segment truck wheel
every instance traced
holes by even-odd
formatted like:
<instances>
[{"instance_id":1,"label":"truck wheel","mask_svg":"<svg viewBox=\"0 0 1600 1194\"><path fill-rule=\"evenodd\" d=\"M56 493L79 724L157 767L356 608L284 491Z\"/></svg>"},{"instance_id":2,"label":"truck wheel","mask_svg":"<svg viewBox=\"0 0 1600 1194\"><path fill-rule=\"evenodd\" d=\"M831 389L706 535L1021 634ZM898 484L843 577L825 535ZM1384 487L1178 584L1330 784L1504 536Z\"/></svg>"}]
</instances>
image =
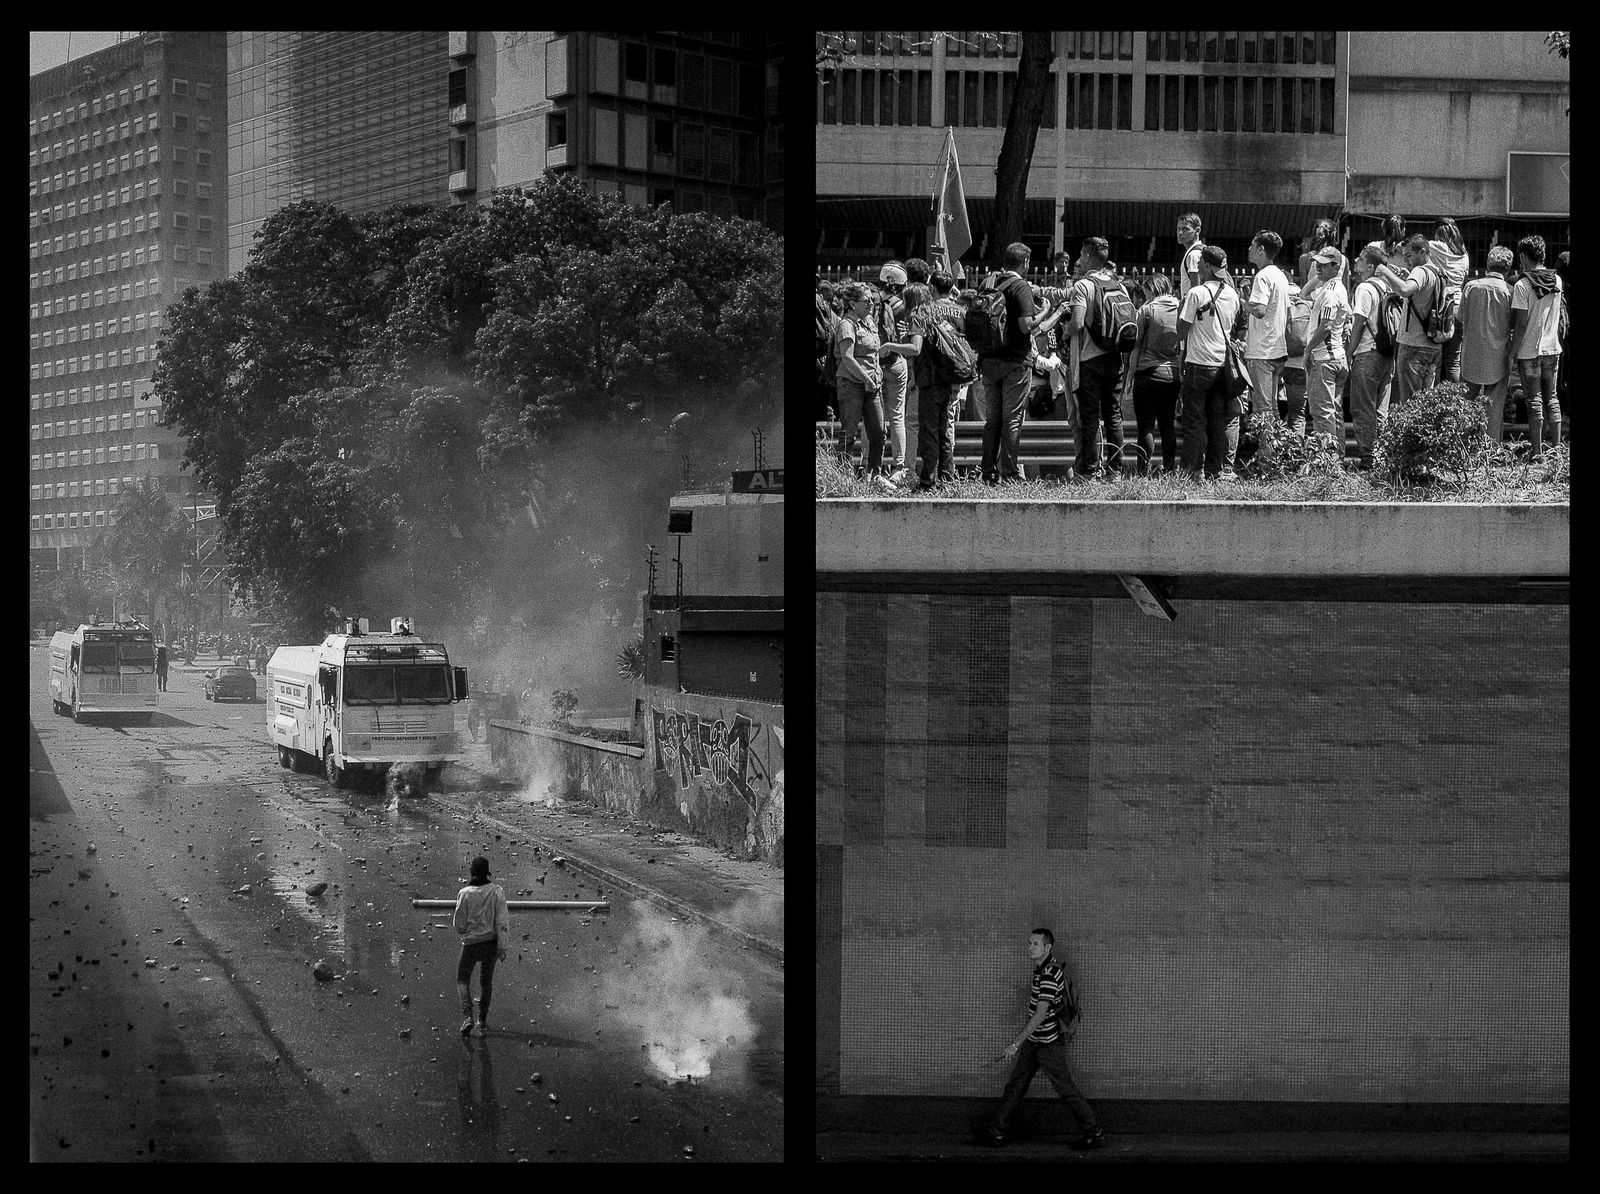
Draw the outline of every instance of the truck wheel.
<instances>
[{"instance_id":1,"label":"truck wheel","mask_svg":"<svg viewBox=\"0 0 1600 1194\"><path fill-rule=\"evenodd\" d=\"M350 774L347 769L339 767L336 761L331 739L325 742L323 761L324 765L325 777L335 788L344 789L349 786Z\"/></svg>"},{"instance_id":2,"label":"truck wheel","mask_svg":"<svg viewBox=\"0 0 1600 1194\"><path fill-rule=\"evenodd\" d=\"M424 777L426 782L430 784L437 783L443 768L443 764L428 765L424 771Z\"/></svg>"},{"instance_id":3,"label":"truck wheel","mask_svg":"<svg viewBox=\"0 0 1600 1194\"><path fill-rule=\"evenodd\" d=\"M280 765L283 769L294 770L294 765L291 753L287 747L280 746L278 749L278 754Z\"/></svg>"}]
</instances>

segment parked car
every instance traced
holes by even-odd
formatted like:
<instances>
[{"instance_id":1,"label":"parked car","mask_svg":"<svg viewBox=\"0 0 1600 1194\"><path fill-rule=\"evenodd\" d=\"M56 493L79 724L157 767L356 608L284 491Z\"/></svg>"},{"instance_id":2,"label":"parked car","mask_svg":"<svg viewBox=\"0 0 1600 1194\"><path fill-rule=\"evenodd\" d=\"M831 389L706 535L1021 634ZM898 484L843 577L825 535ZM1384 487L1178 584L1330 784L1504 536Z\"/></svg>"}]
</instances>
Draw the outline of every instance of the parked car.
<instances>
[{"instance_id":1,"label":"parked car","mask_svg":"<svg viewBox=\"0 0 1600 1194\"><path fill-rule=\"evenodd\" d=\"M206 700L217 700L228 698L242 699L252 702L256 700L256 681L247 668L232 666L225 666L204 672L203 684Z\"/></svg>"}]
</instances>

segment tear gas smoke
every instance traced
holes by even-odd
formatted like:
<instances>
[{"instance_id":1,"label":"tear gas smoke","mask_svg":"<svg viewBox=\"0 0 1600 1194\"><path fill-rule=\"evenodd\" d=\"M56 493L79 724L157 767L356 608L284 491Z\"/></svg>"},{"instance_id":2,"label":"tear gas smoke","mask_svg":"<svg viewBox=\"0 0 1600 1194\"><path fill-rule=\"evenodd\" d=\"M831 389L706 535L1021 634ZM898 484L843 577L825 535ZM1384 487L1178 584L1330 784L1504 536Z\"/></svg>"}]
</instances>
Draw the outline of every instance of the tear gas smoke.
<instances>
[{"instance_id":1,"label":"tear gas smoke","mask_svg":"<svg viewBox=\"0 0 1600 1194\"><path fill-rule=\"evenodd\" d=\"M632 903L633 921L622 942L619 956L629 963L608 971L602 978L601 1005L612 1005L629 1028L636 1030L652 1065L664 1079L737 1078L756 1037L756 1026L736 976L720 973L706 964L709 931L698 925L678 922L643 902Z\"/></svg>"},{"instance_id":2,"label":"tear gas smoke","mask_svg":"<svg viewBox=\"0 0 1600 1194\"><path fill-rule=\"evenodd\" d=\"M389 768L385 781L385 792L392 801L404 796L424 798L427 794L425 783L426 764L420 763L396 764Z\"/></svg>"}]
</instances>

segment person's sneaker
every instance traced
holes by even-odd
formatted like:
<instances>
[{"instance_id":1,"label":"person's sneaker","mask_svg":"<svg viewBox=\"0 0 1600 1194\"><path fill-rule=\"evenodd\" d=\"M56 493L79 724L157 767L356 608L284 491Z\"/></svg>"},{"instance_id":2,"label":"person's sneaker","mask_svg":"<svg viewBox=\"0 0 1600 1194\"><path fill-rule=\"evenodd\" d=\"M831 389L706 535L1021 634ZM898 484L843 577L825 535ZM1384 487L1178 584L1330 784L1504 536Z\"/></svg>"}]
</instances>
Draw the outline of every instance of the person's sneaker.
<instances>
[{"instance_id":1,"label":"person's sneaker","mask_svg":"<svg viewBox=\"0 0 1600 1194\"><path fill-rule=\"evenodd\" d=\"M878 474L873 477L873 485L878 488L886 491L893 492L897 492L897 486L887 477L882 474Z\"/></svg>"},{"instance_id":2,"label":"person's sneaker","mask_svg":"<svg viewBox=\"0 0 1600 1194\"><path fill-rule=\"evenodd\" d=\"M1093 1150L1105 1147L1105 1139L1103 1130L1097 1127L1073 1143L1071 1147L1076 1150Z\"/></svg>"},{"instance_id":3,"label":"person's sneaker","mask_svg":"<svg viewBox=\"0 0 1600 1194\"><path fill-rule=\"evenodd\" d=\"M1217 475L1216 481L1224 483L1236 483L1239 479L1236 473L1230 472L1224 472Z\"/></svg>"},{"instance_id":4,"label":"person's sneaker","mask_svg":"<svg viewBox=\"0 0 1600 1194\"><path fill-rule=\"evenodd\" d=\"M464 1037L470 1035L473 1029L474 1022L470 1015L463 1020L460 1030L460 1034Z\"/></svg>"},{"instance_id":5,"label":"person's sneaker","mask_svg":"<svg viewBox=\"0 0 1600 1194\"><path fill-rule=\"evenodd\" d=\"M980 1132L979 1137L982 1142L990 1147L997 1148L1001 1147L1007 1142L1005 1134L992 1128L985 1128Z\"/></svg>"},{"instance_id":6,"label":"person's sneaker","mask_svg":"<svg viewBox=\"0 0 1600 1194\"><path fill-rule=\"evenodd\" d=\"M902 467L893 470L890 474L888 479L892 485L899 486L905 484L911 476L910 471Z\"/></svg>"}]
</instances>

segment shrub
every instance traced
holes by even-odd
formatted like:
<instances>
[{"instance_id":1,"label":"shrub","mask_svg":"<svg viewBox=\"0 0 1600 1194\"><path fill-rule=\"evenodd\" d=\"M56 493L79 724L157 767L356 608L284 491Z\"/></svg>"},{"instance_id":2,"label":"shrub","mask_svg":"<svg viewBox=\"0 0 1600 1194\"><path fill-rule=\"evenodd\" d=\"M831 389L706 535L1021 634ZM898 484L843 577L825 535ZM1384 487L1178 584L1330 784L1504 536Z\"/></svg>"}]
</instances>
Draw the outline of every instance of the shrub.
<instances>
[{"instance_id":1,"label":"shrub","mask_svg":"<svg viewBox=\"0 0 1600 1194\"><path fill-rule=\"evenodd\" d=\"M1487 417L1482 400L1471 397L1465 384L1445 382L1415 395L1405 405L1391 405L1385 427L1378 437L1374 450L1375 465L1397 481L1425 483L1449 480L1465 486L1476 464L1484 460L1491 447L1487 437Z\"/></svg>"},{"instance_id":2,"label":"shrub","mask_svg":"<svg viewBox=\"0 0 1600 1194\"><path fill-rule=\"evenodd\" d=\"M1269 480L1342 475L1343 444L1333 444L1326 434L1301 435L1279 419L1267 420L1262 414L1253 414L1248 418L1247 429L1256 444L1254 453L1241 468L1241 475L1251 479Z\"/></svg>"}]
</instances>

